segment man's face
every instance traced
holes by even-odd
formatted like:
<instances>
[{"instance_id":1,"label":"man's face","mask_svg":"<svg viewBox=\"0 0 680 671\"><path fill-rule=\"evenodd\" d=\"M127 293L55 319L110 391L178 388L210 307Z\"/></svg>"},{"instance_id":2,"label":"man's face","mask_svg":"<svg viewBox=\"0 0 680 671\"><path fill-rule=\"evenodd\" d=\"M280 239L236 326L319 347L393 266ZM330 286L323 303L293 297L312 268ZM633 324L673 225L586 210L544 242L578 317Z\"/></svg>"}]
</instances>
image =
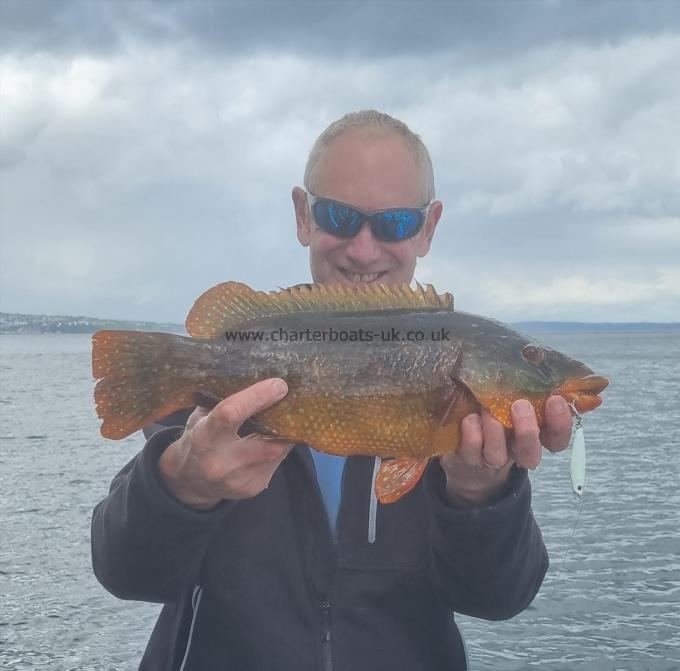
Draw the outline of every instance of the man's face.
<instances>
[{"instance_id":1,"label":"man's face","mask_svg":"<svg viewBox=\"0 0 680 671\"><path fill-rule=\"evenodd\" d=\"M351 130L340 135L324 151L314 176L313 195L341 201L369 211L398 207L422 207L423 203L422 177L413 155L402 138L394 134ZM383 283L388 284L408 283L412 280L417 257L427 254L442 208L441 202L435 201L430 209L427 221L416 237L398 242L386 242L374 238L368 222L364 222L358 234L352 239L340 238L325 232L318 227L310 211L304 190L296 187L293 192L297 223L297 234L301 245L310 247L310 264L312 277L316 283L331 284Z\"/></svg>"}]
</instances>

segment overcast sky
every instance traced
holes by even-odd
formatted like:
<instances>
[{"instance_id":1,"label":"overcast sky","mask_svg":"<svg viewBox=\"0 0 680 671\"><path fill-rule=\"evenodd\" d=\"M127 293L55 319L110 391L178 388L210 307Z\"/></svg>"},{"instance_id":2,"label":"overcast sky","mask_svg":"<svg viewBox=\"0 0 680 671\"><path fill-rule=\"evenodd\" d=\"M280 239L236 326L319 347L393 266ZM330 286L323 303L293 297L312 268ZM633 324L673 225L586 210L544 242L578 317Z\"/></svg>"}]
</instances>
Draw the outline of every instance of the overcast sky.
<instances>
[{"instance_id":1,"label":"overcast sky","mask_svg":"<svg viewBox=\"0 0 680 671\"><path fill-rule=\"evenodd\" d=\"M425 140L433 156L438 197L444 201L444 212L431 253L419 263L415 278L454 293L459 308L504 320L553 319L592 321L680 321L680 1L572 0L469 2L261 2L137 0L63 1L0 0L0 311L60 314L182 322L195 297L217 282L236 279L265 290L309 280L308 252L297 244L290 190L301 181L308 150L326 125L351 109L378 108L402 119Z\"/></svg>"}]
</instances>

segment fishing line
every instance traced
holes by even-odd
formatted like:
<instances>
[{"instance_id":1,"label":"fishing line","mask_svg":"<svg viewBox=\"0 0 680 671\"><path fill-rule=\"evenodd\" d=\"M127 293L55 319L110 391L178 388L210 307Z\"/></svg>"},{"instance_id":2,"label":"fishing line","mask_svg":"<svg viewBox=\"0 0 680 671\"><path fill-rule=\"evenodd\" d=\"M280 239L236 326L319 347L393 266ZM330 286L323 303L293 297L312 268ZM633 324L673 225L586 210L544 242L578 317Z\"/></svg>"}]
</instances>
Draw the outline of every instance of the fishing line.
<instances>
[{"instance_id":1,"label":"fishing line","mask_svg":"<svg viewBox=\"0 0 680 671\"><path fill-rule=\"evenodd\" d=\"M573 453L570 459L571 463L570 474L573 489L577 503L577 514L567 541L567 545L561 560L556 566L551 585L545 590L544 597L547 603L551 602L564 571L568 555L573 543L585 503L584 494L585 472L585 459L577 459L580 468L584 468L580 480L574 478L574 461ZM575 442L579 451L582 449L581 442L584 450L582 419L575 407L570 404L574 414L575 431L571 444L571 450L573 451ZM519 645L519 641L505 651L513 654ZM525 659L520 661L529 662L530 654ZM540 664L542 660L536 657L534 659ZM580 481L581 486L577 487Z\"/></svg>"},{"instance_id":2,"label":"fishing line","mask_svg":"<svg viewBox=\"0 0 680 671\"><path fill-rule=\"evenodd\" d=\"M583 509L585 501L583 497L580 497L577 512L577 516L572 529L571 533L567 542L567 547L563 556L562 560L559 565L558 570L562 569L565 562L575 535L576 530L578 526Z\"/></svg>"},{"instance_id":3,"label":"fishing line","mask_svg":"<svg viewBox=\"0 0 680 671\"><path fill-rule=\"evenodd\" d=\"M553 574L554 577L550 586L546 591L543 597L547 603L551 602L555 593L556 587L559 583L562 576L569 551L571 547L584 505L584 501L582 497L578 504L577 516L572 528L572 530L567 542L567 547L561 560L557 566ZM513 661L517 661L533 665L532 659L536 660L538 669L543 661L540 657L540 653L529 653L522 659L518 659L513 657ZM514 655L522 641L519 636L517 641L504 651L506 655L509 653ZM468 668L473 668L468 665Z\"/></svg>"}]
</instances>

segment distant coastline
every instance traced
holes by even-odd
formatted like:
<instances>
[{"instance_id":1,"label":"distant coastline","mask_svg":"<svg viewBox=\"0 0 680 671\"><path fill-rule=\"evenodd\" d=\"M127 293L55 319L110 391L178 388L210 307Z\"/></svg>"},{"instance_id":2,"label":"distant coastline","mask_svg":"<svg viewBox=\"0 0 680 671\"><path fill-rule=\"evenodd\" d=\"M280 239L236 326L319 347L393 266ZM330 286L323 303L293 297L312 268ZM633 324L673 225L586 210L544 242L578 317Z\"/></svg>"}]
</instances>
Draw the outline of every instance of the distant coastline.
<instances>
[{"instance_id":1,"label":"distant coastline","mask_svg":"<svg viewBox=\"0 0 680 671\"><path fill-rule=\"evenodd\" d=\"M37 315L0 312L0 334L47 334L51 333L62 334L90 334L102 329L156 331L183 334L185 330L182 324L139 321L101 319L81 316L49 315ZM680 322L600 322L596 323L567 321L524 321L511 323L512 327L520 331L537 333L542 332L680 332Z\"/></svg>"},{"instance_id":2,"label":"distant coastline","mask_svg":"<svg viewBox=\"0 0 680 671\"><path fill-rule=\"evenodd\" d=\"M81 316L49 315L36 315L16 313L6 313L0 312L0 334L90 334L103 329L154 331L177 333L181 334L185 333L184 326L180 324L139 321L116 320L102 319Z\"/></svg>"},{"instance_id":3,"label":"distant coastline","mask_svg":"<svg viewBox=\"0 0 680 671\"><path fill-rule=\"evenodd\" d=\"M566 333L585 332L593 333L598 331L603 333L610 332L648 333L670 332L680 333L680 322L592 322L554 321L525 321L521 322L512 322L512 327L523 332L543 333L560 332Z\"/></svg>"}]
</instances>

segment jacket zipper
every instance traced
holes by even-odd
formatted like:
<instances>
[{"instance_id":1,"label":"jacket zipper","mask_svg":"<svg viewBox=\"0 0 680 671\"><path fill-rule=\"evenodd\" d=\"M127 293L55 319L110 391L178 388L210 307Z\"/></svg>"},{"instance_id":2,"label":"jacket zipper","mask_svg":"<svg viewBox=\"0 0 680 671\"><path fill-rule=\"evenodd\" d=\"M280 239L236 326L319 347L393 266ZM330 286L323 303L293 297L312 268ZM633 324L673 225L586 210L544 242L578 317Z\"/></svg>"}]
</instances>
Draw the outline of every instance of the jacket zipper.
<instances>
[{"instance_id":1,"label":"jacket zipper","mask_svg":"<svg viewBox=\"0 0 680 671\"><path fill-rule=\"evenodd\" d=\"M332 659L331 644L330 612L331 604L326 601L321 602L321 613L322 635L321 645L322 649L322 667L323 671L332 671L333 667Z\"/></svg>"}]
</instances>

